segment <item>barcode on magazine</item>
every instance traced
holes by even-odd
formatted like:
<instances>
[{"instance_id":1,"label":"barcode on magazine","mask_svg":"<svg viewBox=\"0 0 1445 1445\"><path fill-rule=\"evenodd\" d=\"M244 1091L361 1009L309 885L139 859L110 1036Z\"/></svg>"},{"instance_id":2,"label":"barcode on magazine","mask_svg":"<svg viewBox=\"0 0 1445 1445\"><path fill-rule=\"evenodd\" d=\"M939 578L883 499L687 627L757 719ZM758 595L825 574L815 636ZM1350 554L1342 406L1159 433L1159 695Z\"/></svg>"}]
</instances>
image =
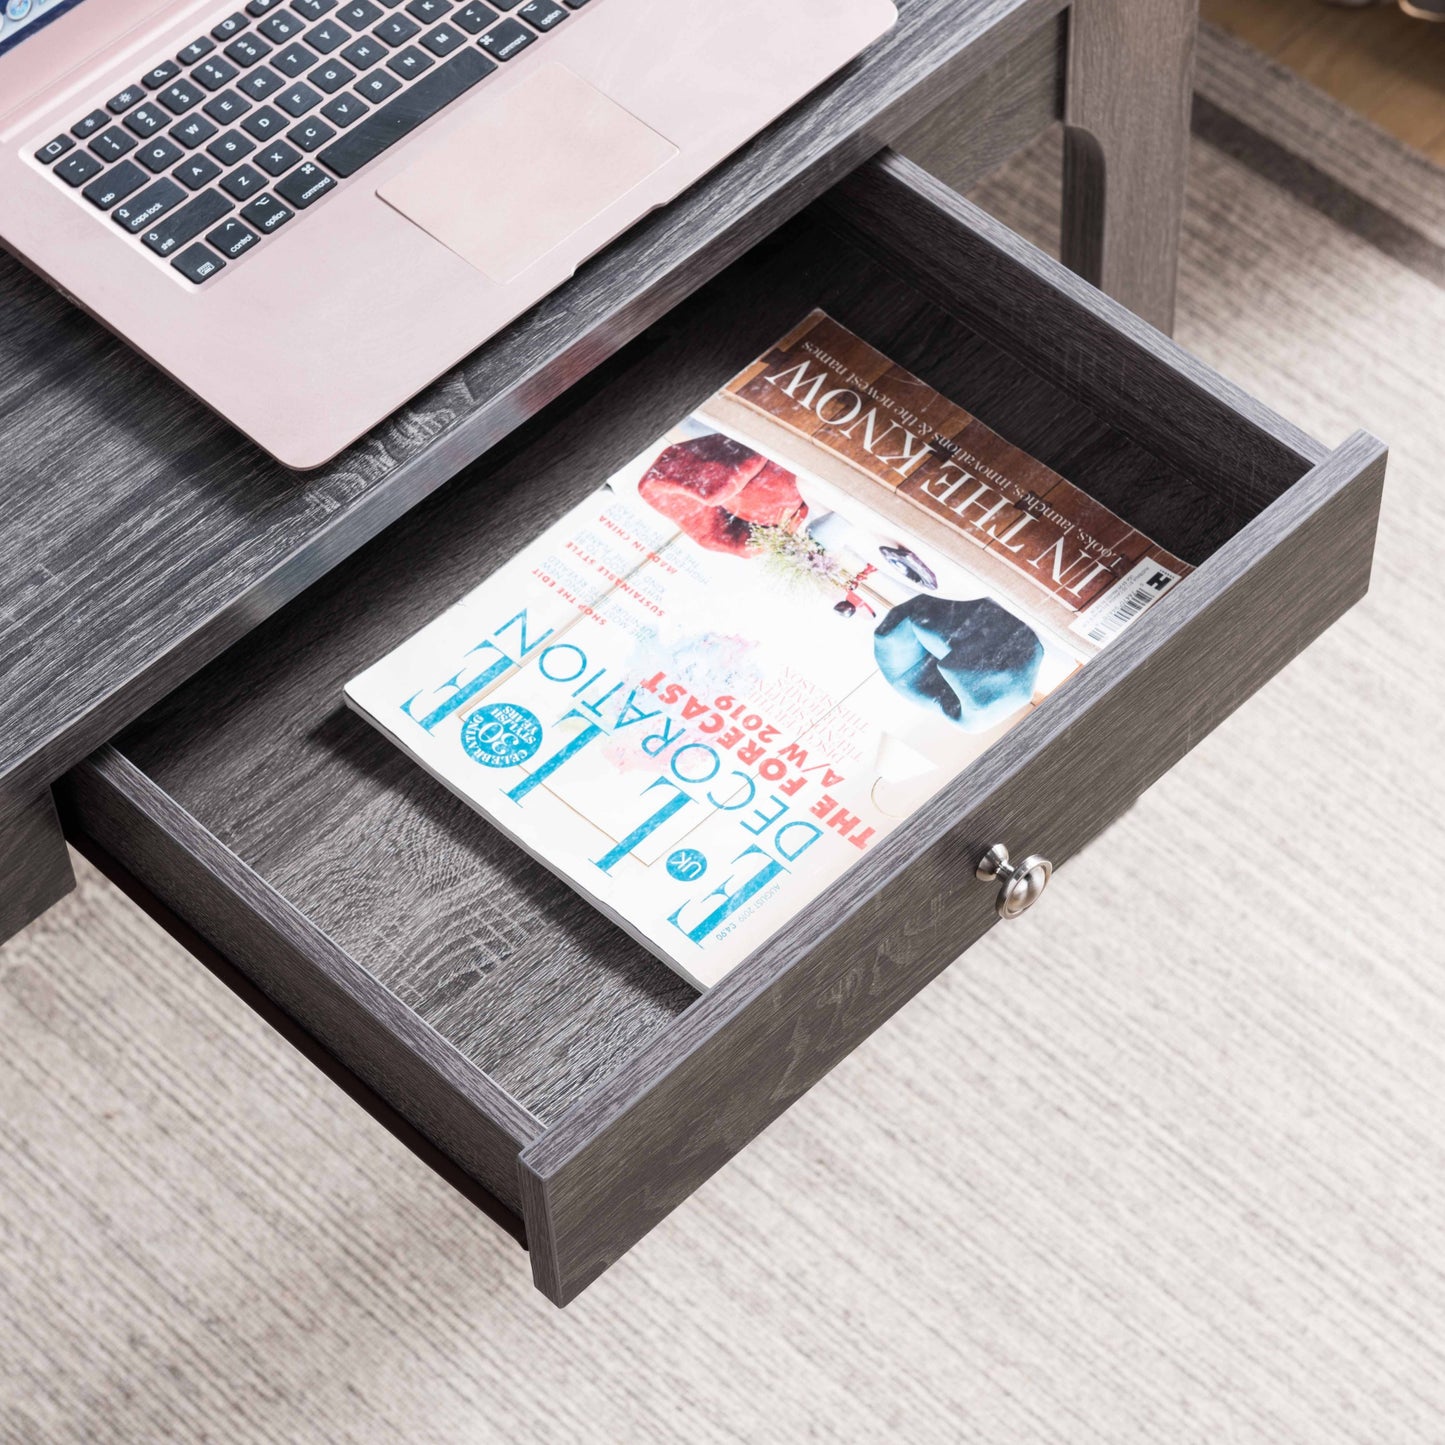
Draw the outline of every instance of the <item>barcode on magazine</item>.
<instances>
[{"instance_id":1,"label":"barcode on magazine","mask_svg":"<svg viewBox=\"0 0 1445 1445\"><path fill-rule=\"evenodd\" d=\"M1071 630L1082 634L1086 640L1100 647L1109 643L1182 579L1179 574L1147 558L1140 562L1072 623Z\"/></svg>"}]
</instances>

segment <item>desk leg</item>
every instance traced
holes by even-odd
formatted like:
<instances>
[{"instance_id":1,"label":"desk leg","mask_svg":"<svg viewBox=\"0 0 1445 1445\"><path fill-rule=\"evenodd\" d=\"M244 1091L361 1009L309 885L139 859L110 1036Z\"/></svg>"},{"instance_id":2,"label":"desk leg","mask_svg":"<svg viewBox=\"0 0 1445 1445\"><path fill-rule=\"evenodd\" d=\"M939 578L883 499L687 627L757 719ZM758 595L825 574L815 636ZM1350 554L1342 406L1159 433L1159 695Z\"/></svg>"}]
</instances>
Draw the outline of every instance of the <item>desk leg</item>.
<instances>
[{"instance_id":1,"label":"desk leg","mask_svg":"<svg viewBox=\"0 0 1445 1445\"><path fill-rule=\"evenodd\" d=\"M75 880L51 793L47 791L32 803L15 811L0 813L0 944L4 943L73 888Z\"/></svg>"},{"instance_id":2,"label":"desk leg","mask_svg":"<svg viewBox=\"0 0 1445 1445\"><path fill-rule=\"evenodd\" d=\"M1165 332L1172 330L1181 218L1188 149L1197 0L1075 0L1070 11L1064 113L1065 125L1063 259L1071 268Z\"/></svg>"}]
</instances>

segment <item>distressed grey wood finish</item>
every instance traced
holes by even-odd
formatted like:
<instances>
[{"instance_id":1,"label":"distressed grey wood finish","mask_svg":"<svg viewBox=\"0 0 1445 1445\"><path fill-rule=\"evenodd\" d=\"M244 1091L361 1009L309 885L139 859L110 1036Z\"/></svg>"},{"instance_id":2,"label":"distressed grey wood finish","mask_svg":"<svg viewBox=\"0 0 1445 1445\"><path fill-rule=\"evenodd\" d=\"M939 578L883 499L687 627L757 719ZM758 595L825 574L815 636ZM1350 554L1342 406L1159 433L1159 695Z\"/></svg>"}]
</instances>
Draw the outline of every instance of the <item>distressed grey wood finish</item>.
<instances>
[{"instance_id":1,"label":"distressed grey wood finish","mask_svg":"<svg viewBox=\"0 0 1445 1445\"><path fill-rule=\"evenodd\" d=\"M992 925L993 890L972 877L976 861L995 841L1063 863L1367 590L1386 455L1382 443L1358 432L1098 658L688 1012L662 1040L630 1063L522 1154L523 1198L536 1283L556 1303L568 1302Z\"/></svg>"},{"instance_id":2,"label":"distressed grey wood finish","mask_svg":"<svg viewBox=\"0 0 1445 1445\"><path fill-rule=\"evenodd\" d=\"M1089 0L1070 11L1065 117L1065 208L1062 255L1067 264L1161 330L1172 331L1183 191L1178 183L1187 165L1198 0ZM1166 266L1148 264L1148 258L1170 258Z\"/></svg>"},{"instance_id":3,"label":"distressed grey wood finish","mask_svg":"<svg viewBox=\"0 0 1445 1445\"><path fill-rule=\"evenodd\" d=\"M1053 23L1042 26L979 79L893 142L894 147L958 191L968 189L1063 115L1067 18L1061 14Z\"/></svg>"},{"instance_id":4,"label":"distressed grey wood finish","mask_svg":"<svg viewBox=\"0 0 1445 1445\"><path fill-rule=\"evenodd\" d=\"M821 202L846 233L939 303L1092 408L1100 418L1169 463L1193 473L1219 495L1233 498L1247 516L1276 498L1327 449L1174 344L1159 331L1064 268L1043 258L1037 249L905 158L886 151L854 173ZM1038 278L1046 278L1050 305L1038 305Z\"/></svg>"},{"instance_id":5,"label":"distressed grey wood finish","mask_svg":"<svg viewBox=\"0 0 1445 1445\"><path fill-rule=\"evenodd\" d=\"M217 949L348 1068L512 1212L520 1213L515 1161L518 1149L540 1134L540 1122L459 1053L250 870L119 752L108 745L70 773L60 787L69 826L84 832Z\"/></svg>"},{"instance_id":6,"label":"distressed grey wood finish","mask_svg":"<svg viewBox=\"0 0 1445 1445\"><path fill-rule=\"evenodd\" d=\"M557 1116L669 1027L695 993L342 704L344 682L423 626L819 305L1009 436L1194 560L1201 560L1241 525L1232 507L1100 423L1094 414L935 306L810 216L737 264L620 358L319 583L119 736L117 745L152 781L402 1001L543 1121Z\"/></svg>"},{"instance_id":7,"label":"distressed grey wood finish","mask_svg":"<svg viewBox=\"0 0 1445 1445\"><path fill-rule=\"evenodd\" d=\"M8 821L0 810L0 944L12 936L74 887L74 876L51 794L48 789L41 795L16 809Z\"/></svg>"},{"instance_id":8,"label":"distressed grey wood finish","mask_svg":"<svg viewBox=\"0 0 1445 1445\"><path fill-rule=\"evenodd\" d=\"M1041 26L1053 26L1065 0L899 0L900 23L865 55L671 205L648 218L537 307L323 470L301 477L272 462L8 257L0 259L0 580L0 798L27 799L605 359L934 106L976 83Z\"/></svg>"}]
</instances>

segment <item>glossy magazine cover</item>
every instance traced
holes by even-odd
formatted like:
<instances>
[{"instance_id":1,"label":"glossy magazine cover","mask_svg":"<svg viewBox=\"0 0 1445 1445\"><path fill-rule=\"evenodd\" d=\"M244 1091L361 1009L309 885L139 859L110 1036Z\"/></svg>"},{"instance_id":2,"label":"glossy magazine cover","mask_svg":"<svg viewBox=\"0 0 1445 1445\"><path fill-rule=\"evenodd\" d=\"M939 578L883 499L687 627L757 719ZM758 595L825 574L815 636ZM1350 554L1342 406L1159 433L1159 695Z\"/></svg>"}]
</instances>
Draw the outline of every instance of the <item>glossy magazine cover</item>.
<instances>
[{"instance_id":1,"label":"glossy magazine cover","mask_svg":"<svg viewBox=\"0 0 1445 1445\"><path fill-rule=\"evenodd\" d=\"M1190 568L830 320L818 312L446 613L346 686L347 701L444 783L699 988L713 985L1188 573Z\"/></svg>"}]
</instances>

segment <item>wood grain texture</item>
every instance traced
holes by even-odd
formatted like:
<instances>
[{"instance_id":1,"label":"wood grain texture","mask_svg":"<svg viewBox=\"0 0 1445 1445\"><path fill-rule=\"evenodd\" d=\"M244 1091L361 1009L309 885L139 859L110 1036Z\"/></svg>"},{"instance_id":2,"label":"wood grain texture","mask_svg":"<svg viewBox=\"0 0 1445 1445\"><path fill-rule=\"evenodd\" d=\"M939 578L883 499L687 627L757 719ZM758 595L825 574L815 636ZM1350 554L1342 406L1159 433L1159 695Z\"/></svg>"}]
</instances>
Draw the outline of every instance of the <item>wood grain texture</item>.
<instances>
[{"instance_id":1,"label":"wood grain texture","mask_svg":"<svg viewBox=\"0 0 1445 1445\"><path fill-rule=\"evenodd\" d=\"M1319 443L1170 341L1155 328L1095 289L905 158L886 152L851 176L822 202L843 230L948 309L979 328L1035 371L1085 401L1103 420L1175 466L1199 476L1218 496L1234 499L1242 519L1276 498L1325 452Z\"/></svg>"},{"instance_id":2,"label":"wood grain texture","mask_svg":"<svg viewBox=\"0 0 1445 1445\"><path fill-rule=\"evenodd\" d=\"M0 261L0 496L7 525L0 533L0 797L28 798L549 402L891 139L963 88L1059 13L1063 0L900 0L900 22L881 42L678 200L645 220L551 296L327 467L303 477L281 469L10 259Z\"/></svg>"},{"instance_id":3,"label":"wood grain texture","mask_svg":"<svg viewBox=\"0 0 1445 1445\"><path fill-rule=\"evenodd\" d=\"M555 1118L663 1032L696 995L689 987L343 705L342 685L473 587L818 305L1021 445L1129 516L1173 550L1200 561L1239 527L1233 508L1098 421L1093 412L939 309L811 215L735 266L620 357L368 547L120 735L117 746L136 766L336 944L538 1117Z\"/></svg>"},{"instance_id":4,"label":"wood grain texture","mask_svg":"<svg viewBox=\"0 0 1445 1445\"><path fill-rule=\"evenodd\" d=\"M893 146L955 190L964 191L1036 137L1045 128L1063 116L1067 19L1063 14L1037 31L996 63L985 75L935 110L896 140Z\"/></svg>"},{"instance_id":5,"label":"wood grain texture","mask_svg":"<svg viewBox=\"0 0 1445 1445\"><path fill-rule=\"evenodd\" d=\"M48 790L0 823L0 945L6 941L74 887L74 876L51 794Z\"/></svg>"},{"instance_id":6,"label":"wood grain texture","mask_svg":"<svg viewBox=\"0 0 1445 1445\"><path fill-rule=\"evenodd\" d=\"M555 1302L565 1305L990 926L992 891L972 879L974 862L995 841L1063 863L1367 591L1385 462L1383 444L1358 432L1061 690L709 993L661 1040L522 1152L523 1198L536 1283Z\"/></svg>"},{"instance_id":7,"label":"wood grain texture","mask_svg":"<svg viewBox=\"0 0 1445 1445\"><path fill-rule=\"evenodd\" d=\"M1080 0L1070 10L1065 120L1063 259L1072 268L1166 333L1173 330L1176 270L1184 191L1181 183L1188 156L1191 85L1198 0Z\"/></svg>"},{"instance_id":8,"label":"wood grain texture","mask_svg":"<svg viewBox=\"0 0 1445 1445\"><path fill-rule=\"evenodd\" d=\"M519 1213L515 1162L518 1149L540 1134L539 1122L411 1012L269 888L118 752L107 746L68 775L61 790L69 827L81 830L116 859L371 1088L507 1207Z\"/></svg>"}]
</instances>

